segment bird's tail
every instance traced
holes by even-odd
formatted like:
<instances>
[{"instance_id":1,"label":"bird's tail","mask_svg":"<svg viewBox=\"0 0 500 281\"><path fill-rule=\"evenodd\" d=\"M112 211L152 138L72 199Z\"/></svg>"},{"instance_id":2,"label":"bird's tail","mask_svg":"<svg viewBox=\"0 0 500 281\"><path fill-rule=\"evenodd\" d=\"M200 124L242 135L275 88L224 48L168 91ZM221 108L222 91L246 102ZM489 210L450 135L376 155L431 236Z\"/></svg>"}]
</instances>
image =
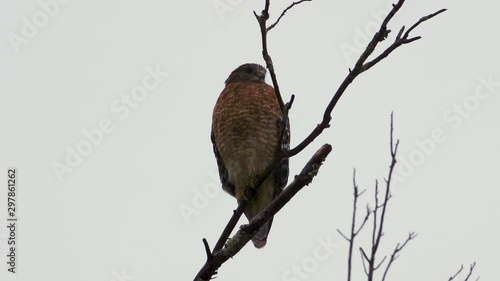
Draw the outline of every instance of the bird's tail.
<instances>
[{"instance_id":1,"label":"bird's tail","mask_svg":"<svg viewBox=\"0 0 500 281\"><path fill-rule=\"evenodd\" d=\"M256 248L261 248L265 246L267 242L267 238L271 228L273 218L272 218L264 224L253 237L252 240L253 243Z\"/></svg>"},{"instance_id":2,"label":"bird's tail","mask_svg":"<svg viewBox=\"0 0 500 281\"><path fill-rule=\"evenodd\" d=\"M264 181L264 182L253 199L253 200L249 202L245 210L245 214L249 221L251 220L271 203L276 195L273 178L270 177ZM257 248L263 248L266 244L268 235L270 231L273 219L272 217L259 229L252 239L253 244Z\"/></svg>"}]
</instances>

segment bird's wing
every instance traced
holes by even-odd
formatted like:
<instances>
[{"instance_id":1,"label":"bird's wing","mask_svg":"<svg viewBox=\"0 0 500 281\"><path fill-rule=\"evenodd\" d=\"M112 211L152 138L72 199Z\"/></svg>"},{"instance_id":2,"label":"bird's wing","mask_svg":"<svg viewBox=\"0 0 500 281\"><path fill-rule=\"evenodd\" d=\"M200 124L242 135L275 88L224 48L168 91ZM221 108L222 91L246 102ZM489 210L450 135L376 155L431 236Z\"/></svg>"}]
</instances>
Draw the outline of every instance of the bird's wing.
<instances>
[{"instance_id":1,"label":"bird's wing","mask_svg":"<svg viewBox=\"0 0 500 281\"><path fill-rule=\"evenodd\" d=\"M235 192L235 188L234 186L229 180L228 172L224 164L216 143L214 133L212 129L211 136L211 140L213 145L213 149L218 167L220 180L221 180L223 190L230 194L231 196L236 197Z\"/></svg>"}]
</instances>

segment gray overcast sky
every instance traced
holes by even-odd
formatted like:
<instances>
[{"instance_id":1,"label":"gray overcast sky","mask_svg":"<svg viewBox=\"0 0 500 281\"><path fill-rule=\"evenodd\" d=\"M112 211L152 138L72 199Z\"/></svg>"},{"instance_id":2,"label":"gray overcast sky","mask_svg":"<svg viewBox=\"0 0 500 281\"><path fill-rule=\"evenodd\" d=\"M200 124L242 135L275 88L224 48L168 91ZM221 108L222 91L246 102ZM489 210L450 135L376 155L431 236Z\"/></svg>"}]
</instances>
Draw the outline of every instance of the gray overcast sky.
<instances>
[{"instance_id":1,"label":"gray overcast sky","mask_svg":"<svg viewBox=\"0 0 500 281\"><path fill-rule=\"evenodd\" d=\"M223 0L187 1L127 1L30 0L0 2L0 96L0 163L4 180L8 167L18 167L18 225L17 274L8 273L5 261L0 268L0 280L105 280L191 280L204 262L203 236L213 245L237 203L221 190L209 136L212 109L227 77L234 68L245 62L262 62L258 26L251 11L261 11L264 1ZM332 127L300 155L291 159L291 175L297 174L308 159L322 143L331 143L334 149L312 184L301 192L276 216L267 246L260 251L249 245L220 269L218 280L345 280L347 246L335 229L349 229L352 199L352 169L356 167L360 186L372 192L375 179L383 180L389 164L389 112L395 113L395 136L401 140L396 184L382 249L389 251L411 231L419 232L419 237L407 246L389 276L391 280L445 280L462 265L475 261L482 280L499 280L498 259L500 230L499 177L500 73L497 1L408 1L390 26L393 30L386 47L402 24L408 26L423 16L445 7L450 10L413 31L424 39L403 47L352 83L333 113ZM390 4L387 0L337 1L315 0L291 10L269 37L269 46L285 100L292 94L297 95L292 116L292 146L302 140L320 120L326 105ZM0 227L0 260L6 261L8 228ZM0 217L6 217L7 185L3 180L0 196ZM271 13L273 20L290 1L273 1ZM357 253L354 280L364 280ZM365 246L368 237L360 237ZM225 4L226 10L215 9Z\"/></svg>"}]
</instances>

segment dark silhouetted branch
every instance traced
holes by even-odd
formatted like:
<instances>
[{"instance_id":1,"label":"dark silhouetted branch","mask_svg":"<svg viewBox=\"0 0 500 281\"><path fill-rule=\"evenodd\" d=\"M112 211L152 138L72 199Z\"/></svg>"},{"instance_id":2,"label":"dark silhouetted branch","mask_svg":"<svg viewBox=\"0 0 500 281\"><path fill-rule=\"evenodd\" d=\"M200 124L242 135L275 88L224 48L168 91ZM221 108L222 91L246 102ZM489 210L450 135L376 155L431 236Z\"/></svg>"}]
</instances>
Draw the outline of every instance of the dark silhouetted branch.
<instances>
[{"instance_id":1,"label":"dark silhouetted branch","mask_svg":"<svg viewBox=\"0 0 500 281\"><path fill-rule=\"evenodd\" d=\"M365 217L360 225L356 230L356 226L357 206L359 197L367 190L360 192L358 186L356 182L356 171L354 168L353 175L353 180L354 194L353 205L352 220L349 238L345 235L338 229L337 230L342 237L348 241L349 245L348 255L348 259L347 263L348 265L347 280L351 281L352 269L352 260L354 244L355 239L358 234L364 226L368 220L372 211L367 206L367 211ZM363 254L363 251L360 252Z\"/></svg>"},{"instance_id":2,"label":"dark silhouetted branch","mask_svg":"<svg viewBox=\"0 0 500 281\"><path fill-rule=\"evenodd\" d=\"M285 106L282 98L274 68L274 66L270 55L269 54L267 44L267 34L268 30L266 25L269 18L269 14L270 0L265 0L265 6L260 15L258 15L255 11L254 14L259 24L260 29L261 33L262 49L262 53L265 63L266 61L266 66L269 70L269 73L273 83L274 90L280 106L281 110L285 113Z\"/></svg>"},{"instance_id":3,"label":"dark silhouetted branch","mask_svg":"<svg viewBox=\"0 0 500 281\"><path fill-rule=\"evenodd\" d=\"M248 201L244 200L238 205L238 206L236 210L233 211L233 214L228 223L221 234L214 248L214 253L218 251L222 248L232 232L239 220L245 209L248 204Z\"/></svg>"},{"instance_id":4,"label":"dark silhouetted branch","mask_svg":"<svg viewBox=\"0 0 500 281\"><path fill-rule=\"evenodd\" d=\"M450 281L451 281L455 279L463 270L464 268L462 264L460 268L454 275L453 275L447 280Z\"/></svg>"},{"instance_id":5,"label":"dark silhouetted branch","mask_svg":"<svg viewBox=\"0 0 500 281\"><path fill-rule=\"evenodd\" d=\"M422 18L403 34L404 26L400 31L394 42L383 52L370 62L365 63L369 56L372 54L379 42L385 40L390 31L387 27L388 24L393 17L403 5L405 1L403 0L399 0L393 7L382 23L378 32L376 33L368 44L365 50L360 56L353 69L350 69L348 74L340 85L327 107L323 115L323 119L305 139L294 148L288 151L285 155L287 157L291 157L299 153L320 135L324 130L330 126L331 117L331 113L349 85L353 82L356 77L379 62L397 48L404 44L410 43L416 40L420 39L420 37L409 38L410 32L423 22L432 18L447 10L443 9ZM273 70L269 69L272 77Z\"/></svg>"},{"instance_id":6,"label":"dark silhouetted branch","mask_svg":"<svg viewBox=\"0 0 500 281\"><path fill-rule=\"evenodd\" d=\"M311 183L318 172L320 167L332 149L331 145L325 144L319 149L307 163L300 173L294 179L273 202L250 221L249 224L242 226L233 237L228 240L220 251L214 252L208 257L205 264L194 279L195 281L208 280L212 279L212 276L216 274L219 267L230 258L239 252L244 246L263 225L280 210L284 207L283 206L305 186Z\"/></svg>"},{"instance_id":7,"label":"dark silhouetted branch","mask_svg":"<svg viewBox=\"0 0 500 281\"><path fill-rule=\"evenodd\" d=\"M391 162L387 179L385 179L385 192L381 203L379 203L379 185L377 180L375 186L374 203L375 206L372 211L373 215L372 217L373 221L371 249L370 250L370 256L366 258L368 264L366 269L368 280L373 281L375 271L383 264L387 257L384 257L377 265L376 261L381 240L384 234L384 224L387 212L389 199L391 198L391 188L392 176L396 163L396 158L399 141L398 139L394 145L393 134L394 129L393 122L393 115L391 112L390 135L390 146ZM393 260L401 249L399 249L391 258L389 262L388 267L392 264ZM411 234L413 240L415 234ZM386 268L385 276L387 273L388 269ZM380 208L381 213L377 212ZM408 242L407 240L404 245Z\"/></svg>"},{"instance_id":8,"label":"dark silhouetted branch","mask_svg":"<svg viewBox=\"0 0 500 281\"><path fill-rule=\"evenodd\" d=\"M410 232L407 238L403 244L398 243L395 248L392 254L385 270L382 278L381 281L385 281L390 268L394 261L399 257L399 253L407 244L410 241L417 237L417 234L413 232Z\"/></svg>"},{"instance_id":9,"label":"dark silhouetted branch","mask_svg":"<svg viewBox=\"0 0 500 281\"><path fill-rule=\"evenodd\" d=\"M470 266L469 268L469 272L468 272L466 277L465 277L464 281L468 281L473 274L476 264L474 261ZM456 278L460 275L464 268L464 267L465 266L461 265L460 269L453 275L447 280L450 281L456 281ZM475 281L478 281L480 278L480 276L478 276Z\"/></svg>"},{"instance_id":10,"label":"dark silhouetted branch","mask_svg":"<svg viewBox=\"0 0 500 281\"><path fill-rule=\"evenodd\" d=\"M351 224L351 229L349 237L338 230L341 235L349 242L347 280L348 281L352 280L352 262L353 251L355 244L355 239L369 220L372 219L371 234L371 245L367 251L363 247L359 247L362 265L368 281L373 281L375 277L375 271L381 268L384 263L387 263L381 281L384 281L394 261L398 258L400 253L407 244L417 236L415 232L410 232L406 240L402 243L398 243L389 257L385 256L379 259L379 247L384 235L384 224L388 209L388 204L391 197L391 184L396 162L396 158L399 144L398 140L394 141L394 122L393 115L391 112L390 133L390 149L391 161L387 178L385 180L385 190L383 198L379 198L379 184L377 180L375 183L375 188L373 200L373 209L367 206L366 210L366 214L361 222L359 227L356 230L357 218L357 211L358 201L360 197L365 191L359 193L359 188L356 182L356 172L354 169L353 178L354 193L353 206L353 212Z\"/></svg>"}]
</instances>

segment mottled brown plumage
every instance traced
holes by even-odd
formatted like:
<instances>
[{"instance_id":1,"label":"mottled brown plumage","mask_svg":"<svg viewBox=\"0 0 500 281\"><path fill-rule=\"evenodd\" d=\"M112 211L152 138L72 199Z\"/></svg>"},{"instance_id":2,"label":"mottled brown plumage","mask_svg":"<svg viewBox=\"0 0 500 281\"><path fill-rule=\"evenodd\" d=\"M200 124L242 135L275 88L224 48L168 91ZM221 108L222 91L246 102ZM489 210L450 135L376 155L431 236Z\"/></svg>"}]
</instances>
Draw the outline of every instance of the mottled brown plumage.
<instances>
[{"instance_id":1,"label":"mottled brown plumage","mask_svg":"<svg viewBox=\"0 0 500 281\"><path fill-rule=\"evenodd\" d=\"M212 128L212 140L222 183L224 190L233 196L240 202L243 197L244 187L254 182L272 161L277 149L288 149L289 141L289 128L287 122L282 121L282 114L273 88L264 82L266 70L261 66L256 64L244 64L233 71L226 81L226 86L220 95L213 111ZM271 202L280 193L287 181L288 175L288 160L283 160L279 168L274 171L263 183L254 199L249 204L245 210L245 214L249 220L255 216ZM259 248L265 246L272 222L271 218L252 239L255 246ZM283 139L280 139L280 125L286 128Z\"/></svg>"}]
</instances>

